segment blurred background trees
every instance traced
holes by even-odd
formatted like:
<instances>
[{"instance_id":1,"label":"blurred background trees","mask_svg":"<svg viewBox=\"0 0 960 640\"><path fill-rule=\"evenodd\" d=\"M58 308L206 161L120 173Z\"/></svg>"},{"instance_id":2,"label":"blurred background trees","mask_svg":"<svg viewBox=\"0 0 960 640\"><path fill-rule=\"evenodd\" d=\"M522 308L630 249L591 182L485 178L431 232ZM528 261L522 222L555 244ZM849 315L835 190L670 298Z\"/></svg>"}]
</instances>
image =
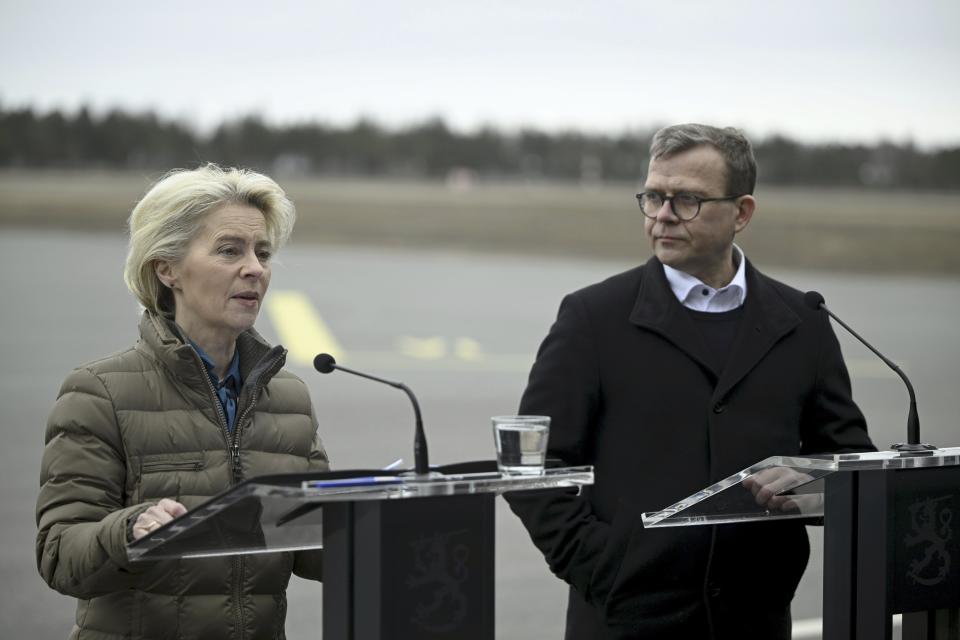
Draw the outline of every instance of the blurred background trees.
<instances>
[{"instance_id":1,"label":"blurred background trees","mask_svg":"<svg viewBox=\"0 0 960 640\"><path fill-rule=\"evenodd\" d=\"M273 125L254 115L226 122L204 135L186 125L148 113L129 113L118 109L97 115L84 108L70 114L57 111L41 113L31 108L6 109L0 104L0 168L137 170L195 166L206 161L249 167L283 176L378 176L421 179L506 180L516 179L594 183L638 180L645 170L651 130L612 135L590 135L572 131L551 133L529 129L507 133L487 126L473 132L452 131L441 118L433 118L404 128L389 130L366 118L341 127L317 123ZM806 144L780 136L754 140L763 184L890 189L960 189L960 148L920 150L911 144L876 143L872 145Z\"/></svg>"}]
</instances>

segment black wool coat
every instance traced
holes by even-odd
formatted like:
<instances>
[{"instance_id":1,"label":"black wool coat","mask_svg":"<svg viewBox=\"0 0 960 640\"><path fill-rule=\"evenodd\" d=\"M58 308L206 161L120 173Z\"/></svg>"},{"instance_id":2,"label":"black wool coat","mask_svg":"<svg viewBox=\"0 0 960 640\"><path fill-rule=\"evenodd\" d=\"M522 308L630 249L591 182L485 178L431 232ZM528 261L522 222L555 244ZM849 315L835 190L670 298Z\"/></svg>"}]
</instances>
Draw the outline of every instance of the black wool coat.
<instances>
[{"instance_id":1,"label":"black wool coat","mask_svg":"<svg viewBox=\"0 0 960 640\"><path fill-rule=\"evenodd\" d=\"M807 563L809 547L803 524L797 521L645 530L639 514L665 507L768 456L872 450L863 415L853 401L849 376L827 315L804 306L803 294L746 266L747 292L740 326L723 371L713 370L707 347L691 317L672 292L657 258L645 264L569 295L562 301L557 319L540 347L519 412L552 416L548 453L570 464L595 466L595 484L577 495L569 491L506 494L554 573L571 585L567 618L567 638L790 638L789 604Z\"/></svg>"}]
</instances>

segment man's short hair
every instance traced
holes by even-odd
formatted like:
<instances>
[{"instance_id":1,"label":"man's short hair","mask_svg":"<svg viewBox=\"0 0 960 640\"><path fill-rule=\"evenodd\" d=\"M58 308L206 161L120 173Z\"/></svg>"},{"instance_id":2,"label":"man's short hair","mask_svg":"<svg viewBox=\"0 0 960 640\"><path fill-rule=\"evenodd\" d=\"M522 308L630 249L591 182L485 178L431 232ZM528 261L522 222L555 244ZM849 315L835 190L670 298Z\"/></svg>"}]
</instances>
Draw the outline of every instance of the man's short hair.
<instances>
[{"instance_id":1,"label":"man's short hair","mask_svg":"<svg viewBox=\"0 0 960 640\"><path fill-rule=\"evenodd\" d=\"M192 170L174 169L152 186L132 211L128 222L130 234L129 246L123 278L129 289L146 309L172 318L174 313L174 301L170 290L161 283L155 272L155 262L162 260L176 263L184 258L189 244L201 228L206 217L220 207L230 204L251 206L263 213L271 249L275 252L287 241L292 231L296 215L294 205L275 181L266 176L246 169L222 168L213 163Z\"/></svg>"},{"instance_id":2,"label":"man's short hair","mask_svg":"<svg viewBox=\"0 0 960 640\"><path fill-rule=\"evenodd\" d=\"M757 165L750 142L740 130L730 127L720 128L708 125L689 123L669 126L661 129L653 136L650 147L651 160L671 156L702 145L710 145L719 151L725 162L727 170L727 195L737 195L752 194L756 185Z\"/></svg>"}]
</instances>

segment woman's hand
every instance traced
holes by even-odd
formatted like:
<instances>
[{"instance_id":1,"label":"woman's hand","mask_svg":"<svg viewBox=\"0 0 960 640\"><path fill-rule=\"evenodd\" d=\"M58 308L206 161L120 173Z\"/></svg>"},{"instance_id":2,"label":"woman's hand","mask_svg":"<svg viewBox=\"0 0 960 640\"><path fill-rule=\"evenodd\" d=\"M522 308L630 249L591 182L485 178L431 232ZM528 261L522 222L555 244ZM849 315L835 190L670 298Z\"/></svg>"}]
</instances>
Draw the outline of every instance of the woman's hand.
<instances>
[{"instance_id":1,"label":"woman's hand","mask_svg":"<svg viewBox=\"0 0 960 640\"><path fill-rule=\"evenodd\" d=\"M139 539L177 517L187 512L186 507L173 499L161 499L157 504L151 506L145 511L139 515L133 526L132 531L134 540Z\"/></svg>"}]
</instances>

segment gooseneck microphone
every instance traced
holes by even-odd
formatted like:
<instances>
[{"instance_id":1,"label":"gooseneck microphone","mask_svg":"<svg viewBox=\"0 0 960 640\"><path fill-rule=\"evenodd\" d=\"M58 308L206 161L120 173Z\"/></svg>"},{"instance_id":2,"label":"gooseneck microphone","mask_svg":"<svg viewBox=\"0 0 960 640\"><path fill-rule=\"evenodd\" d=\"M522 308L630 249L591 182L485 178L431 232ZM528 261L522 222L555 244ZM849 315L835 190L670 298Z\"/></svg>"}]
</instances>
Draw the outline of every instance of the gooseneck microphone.
<instances>
[{"instance_id":1,"label":"gooseneck microphone","mask_svg":"<svg viewBox=\"0 0 960 640\"><path fill-rule=\"evenodd\" d=\"M388 380L348 368L337 364L333 355L322 353L315 356L313 364L317 371L324 374L329 373L336 369L358 376L372 380L403 390L407 395L412 403L415 415L415 430L414 451L415 473L420 476L429 474L429 468L427 444L423 427L420 407L414 394L404 383Z\"/></svg>"},{"instance_id":2,"label":"gooseneck microphone","mask_svg":"<svg viewBox=\"0 0 960 640\"><path fill-rule=\"evenodd\" d=\"M937 448L932 445L920 442L918 413L914 388L906 375L895 363L888 359L837 316L826 306L824 298L818 291L809 291L804 294L804 303L812 309L825 311L828 315L876 355L902 379L908 389L910 404L907 422L908 442L892 445L892 449L899 451L903 455L926 455Z\"/></svg>"}]
</instances>

